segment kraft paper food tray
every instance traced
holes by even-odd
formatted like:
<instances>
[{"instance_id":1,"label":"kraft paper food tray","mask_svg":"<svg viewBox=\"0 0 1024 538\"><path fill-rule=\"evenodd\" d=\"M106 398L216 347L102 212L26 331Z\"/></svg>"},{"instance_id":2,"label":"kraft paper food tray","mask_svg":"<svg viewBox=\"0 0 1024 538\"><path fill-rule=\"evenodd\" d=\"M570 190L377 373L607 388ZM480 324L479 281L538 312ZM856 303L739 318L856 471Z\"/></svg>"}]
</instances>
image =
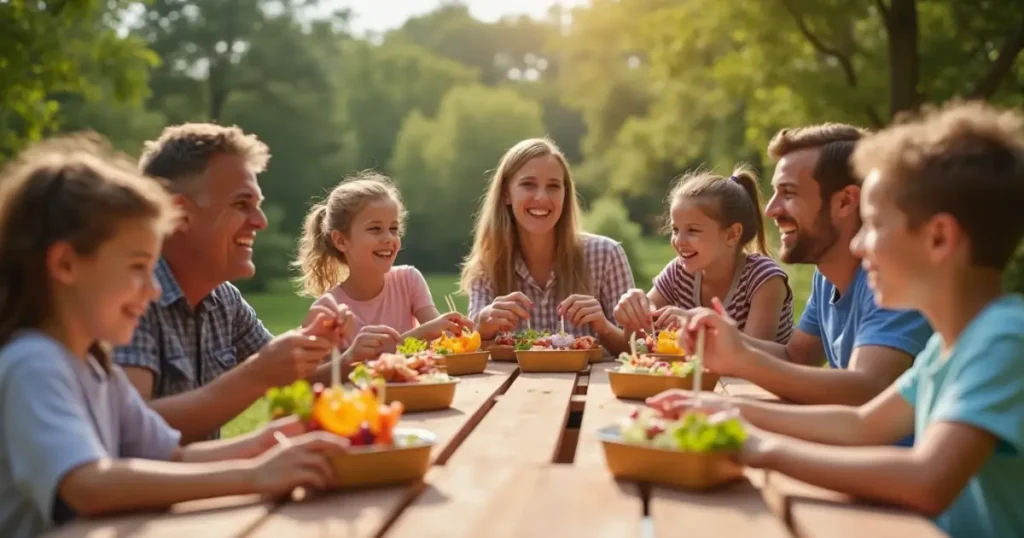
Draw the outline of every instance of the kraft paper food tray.
<instances>
[{"instance_id":1,"label":"kraft paper food tray","mask_svg":"<svg viewBox=\"0 0 1024 538\"><path fill-rule=\"evenodd\" d=\"M446 373L451 376L456 376L476 374L484 372L487 366L488 360L490 353L487 351L477 351L475 352L444 355L440 362L445 366Z\"/></svg>"},{"instance_id":2,"label":"kraft paper food tray","mask_svg":"<svg viewBox=\"0 0 1024 538\"><path fill-rule=\"evenodd\" d=\"M692 390L693 386L693 375L683 377L668 375L656 375L641 373L629 373L609 370L609 378L611 391L617 398L626 399L642 400L673 388ZM704 371L701 381L703 391L713 391L718 383L719 376Z\"/></svg>"},{"instance_id":3,"label":"kraft paper food tray","mask_svg":"<svg viewBox=\"0 0 1024 538\"><path fill-rule=\"evenodd\" d=\"M449 408L453 402L455 390L458 378L443 382L387 383L385 387L385 403L389 404L394 401L402 402L405 412L414 412L438 410Z\"/></svg>"},{"instance_id":4,"label":"kraft paper food tray","mask_svg":"<svg viewBox=\"0 0 1024 538\"><path fill-rule=\"evenodd\" d=\"M625 443L621 439L619 426L610 426L599 430L599 435L604 451L607 467L615 478L648 483L686 490L706 490L733 482L743 477L743 467L732 459L734 452L686 452Z\"/></svg>"},{"instance_id":5,"label":"kraft paper food tray","mask_svg":"<svg viewBox=\"0 0 1024 538\"><path fill-rule=\"evenodd\" d=\"M436 443L436 437L433 433L423 429L397 427L393 434L396 439L407 436L413 436L418 439L410 446L404 447L355 446L349 448L345 453L332 457L332 463L338 483L337 487L341 489L387 485L411 482L422 479L430 466L432 448Z\"/></svg>"},{"instance_id":6,"label":"kraft paper food tray","mask_svg":"<svg viewBox=\"0 0 1024 538\"><path fill-rule=\"evenodd\" d=\"M579 372L587 367L590 354L588 350L522 350L515 352L519 367L522 372Z\"/></svg>"},{"instance_id":7,"label":"kraft paper food tray","mask_svg":"<svg viewBox=\"0 0 1024 538\"><path fill-rule=\"evenodd\" d=\"M516 358L514 346L500 345L496 345L491 341L484 342L482 349L488 350L490 353L490 359L494 361L505 361L512 362L516 361Z\"/></svg>"},{"instance_id":8,"label":"kraft paper food tray","mask_svg":"<svg viewBox=\"0 0 1024 538\"><path fill-rule=\"evenodd\" d=\"M589 363L594 363L601 362L604 358L604 348L599 345L598 347L592 348L588 350L589 358Z\"/></svg>"},{"instance_id":9,"label":"kraft paper food tray","mask_svg":"<svg viewBox=\"0 0 1024 538\"><path fill-rule=\"evenodd\" d=\"M652 353L644 353L640 356L647 357L651 357L657 360L669 362L673 362L689 360L688 359L687 355L683 354Z\"/></svg>"}]
</instances>

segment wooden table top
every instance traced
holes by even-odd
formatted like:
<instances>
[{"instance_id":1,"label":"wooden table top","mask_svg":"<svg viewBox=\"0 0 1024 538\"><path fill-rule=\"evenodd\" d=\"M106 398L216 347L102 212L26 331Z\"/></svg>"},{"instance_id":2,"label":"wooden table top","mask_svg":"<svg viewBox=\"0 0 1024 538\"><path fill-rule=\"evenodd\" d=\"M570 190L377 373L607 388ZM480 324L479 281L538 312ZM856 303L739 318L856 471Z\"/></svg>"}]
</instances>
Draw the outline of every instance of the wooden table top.
<instances>
[{"instance_id":1,"label":"wooden table top","mask_svg":"<svg viewBox=\"0 0 1024 538\"><path fill-rule=\"evenodd\" d=\"M255 496L223 498L179 504L167 511L79 521L54 532L50 536L83 537L133 536L152 537L213 536L366 538L383 536L400 538L537 536L542 537L759 537L862 537L932 538L945 535L926 519L903 511L856 504L847 496L811 486L779 474L747 469L747 480L709 493L691 493L614 480L606 468L597 430L620 419L641 402L626 402L612 396L607 372L615 363L599 363L578 374L521 373L514 363L492 362L484 374L461 377L452 409L403 415L402 425L425 428L437 434L434 463L423 482L412 485L324 494L303 499L269 502ZM744 397L771 398L770 394L747 382L725 378L717 390ZM570 428L569 413L582 411L582 425Z\"/></svg>"}]
</instances>

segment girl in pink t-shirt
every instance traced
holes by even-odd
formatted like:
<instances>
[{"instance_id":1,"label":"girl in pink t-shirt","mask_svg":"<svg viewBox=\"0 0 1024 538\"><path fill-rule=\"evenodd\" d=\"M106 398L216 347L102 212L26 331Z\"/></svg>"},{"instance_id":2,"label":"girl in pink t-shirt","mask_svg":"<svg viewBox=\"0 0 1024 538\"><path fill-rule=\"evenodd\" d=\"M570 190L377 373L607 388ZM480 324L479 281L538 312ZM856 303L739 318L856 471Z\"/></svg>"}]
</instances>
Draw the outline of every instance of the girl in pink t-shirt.
<instances>
[{"instance_id":1,"label":"girl in pink t-shirt","mask_svg":"<svg viewBox=\"0 0 1024 538\"><path fill-rule=\"evenodd\" d=\"M687 310L703 306L710 307L717 297L730 316L746 334L758 339L786 343L793 332L792 296L787 274L767 253L757 178L750 170L740 167L729 178L698 171L682 177L670 193L671 243L678 254L654 280L654 286L648 293L638 289L631 290L624 295L615 309L616 320L628 329L665 328L677 323Z\"/></svg>"},{"instance_id":2,"label":"girl in pink t-shirt","mask_svg":"<svg viewBox=\"0 0 1024 538\"><path fill-rule=\"evenodd\" d=\"M434 303L423 275L413 266L392 266L400 249L405 212L399 192L388 178L375 173L364 173L343 181L331 191L325 200L313 206L306 219L296 264L303 271L299 281L307 295L320 297L311 308L310 317L317 306L329 296L350 308L354 315L359 332L346 352L346 360L367 360L395 347L406 336L430 340L438 338L442 332L460 333L464 327L472 328L472 322L458 313L440 314Z\"/></svg>"}]
</instances>

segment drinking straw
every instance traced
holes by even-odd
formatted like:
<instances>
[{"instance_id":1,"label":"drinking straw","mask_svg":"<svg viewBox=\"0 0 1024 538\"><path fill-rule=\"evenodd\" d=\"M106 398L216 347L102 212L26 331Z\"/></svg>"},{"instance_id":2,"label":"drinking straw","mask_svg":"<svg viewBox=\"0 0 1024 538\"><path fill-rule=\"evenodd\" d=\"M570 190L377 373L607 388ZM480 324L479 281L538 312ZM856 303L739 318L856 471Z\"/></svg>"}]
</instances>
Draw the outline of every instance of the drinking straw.
<instances>
[{"instance_id":1,"label":"drinking straw","mask_svg":"<svg viewBox=\"0 0 1024 538\"><path fill-rule=\"evenodd\" d=\"M565 327L565 321L564 316L560 316L560 324L561 322L560 333L562 334L566 334Z\"/></svg>"},{"instance_id":2,"label":"drinking straw","mask_svg":"<svg viewBox=\"0 0 1024 538\"><path fill-rule=\"evenodd\" d=\"M701 327L698 334L695 357L692 359L695 363L695 367L693 377L694 407L701 407L701 378L703 371L703 360L705 341L705 328Z\"/></svg>"}]
</instances>

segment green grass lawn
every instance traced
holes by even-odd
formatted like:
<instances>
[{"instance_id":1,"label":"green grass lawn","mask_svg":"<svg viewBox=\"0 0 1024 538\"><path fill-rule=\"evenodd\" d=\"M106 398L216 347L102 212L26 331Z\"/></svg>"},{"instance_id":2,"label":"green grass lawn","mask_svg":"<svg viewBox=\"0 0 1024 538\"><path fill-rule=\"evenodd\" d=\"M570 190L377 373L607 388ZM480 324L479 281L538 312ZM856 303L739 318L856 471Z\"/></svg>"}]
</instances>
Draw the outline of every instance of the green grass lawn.
<instances>
[{"instance_id":1,"label":"green grass lawn","mask_svg":"<svg viewBox=\"0 0 1024 538\"><path fill-rule=\"evenodd\" d=\"M312 300L295 294L288 283L282 282L280 286L270 292L246 294L246 298L254 308L263 322L272 333L279 334L297 326L303 318ZM667 239L657 238L647 238L639 250L641 259L630 261L639 265L645 275L656 275L675 254ZM443 312L444 295L452 294L460 311L466 313L468 298L458 294L458 274L427 274L426 278L435 302ZM794 312L797 320L802 313L810 288L810 279L814 268L810 266L785 266L790 276L790 284L794 291ZM260 400L224 428L222 433L226 437L249 431L263 423L267 414L266 403ZM637 282L638 287L649 289L651 282Z\"/></svg>"}]
</instances>

